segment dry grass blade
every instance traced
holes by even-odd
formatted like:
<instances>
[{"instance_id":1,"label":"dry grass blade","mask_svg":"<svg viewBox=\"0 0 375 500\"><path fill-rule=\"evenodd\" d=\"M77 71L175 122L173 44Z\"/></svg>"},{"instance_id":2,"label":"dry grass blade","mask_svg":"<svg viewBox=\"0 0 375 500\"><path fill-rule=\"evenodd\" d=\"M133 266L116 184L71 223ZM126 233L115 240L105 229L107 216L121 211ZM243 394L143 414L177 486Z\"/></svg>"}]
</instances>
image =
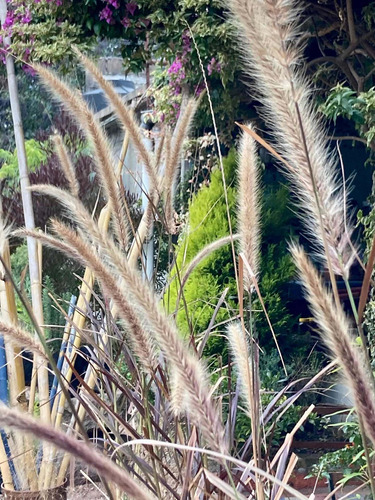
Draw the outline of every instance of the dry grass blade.
<instances>
[{"instance_id":1,"label":"dry grass blade","mask_svg":"<svg viewBox=\"0 0 375 500\"><path fill-rule=\"evenodd\" d=\"M120 120L125 130L129 133L130 137L140 156L145 167L150 180L151 190L157 189L158 185L157 173L152 155L147 150L141 135L140 129L135 121L132 110L128 108L121 98L116 92L111 84L103 76L95 64L80 52L76 49L77 54L84 66L93 76L105 93L106 97L112 105L113 110Z\"/></svg>"},{"instance_id":2,"label":"dry grass blade","mask_svg":"<svg viewBox=\"0 0 375 500\"><path fill-rule=\"evenodd\" d=\"M75 171L62 137L58 134L55 134L52 138L55 148L57 154L63 171L66 178L69 184L70 192L71 190L72 195L78 197L79 193L79 184L75 174Z\"/></svg>"},{"instance_id":3,"label":"dry grass blade","mask_svg":"<svg viewBox=\"0 0 375 500\"><path fill-rule=\"evenodd\" d=\"M243 495L238 491L232 488L229 484L225 482L216 475L212 473L209 470L205 469L201 472L203 472L208 481L220 491L225 494L225 498L229 498L235 500L245 500L248 498Z\"/></svg>"},{"instance_id":4,"label":"dry grass blade","mask_svg":"<svg viewBox=\"0 0 375 500\"><path fill-rule=\"evenodd\" d=\"M176 310L178 310L180 302L184 287L186 284L189 277L194 270L201 262L215 251L220 248L231 243L233 241L239 240L240 236L241 235L235 234L233 235L225 236L207 245L201 250L198 253L189 263L185 270L183 275L181 278L181 282L179 285L178 296L176 302Z\"/></svg>"},{"instance_id":5,"label":"dry grass blade","mask_svg":"<svg viewBox=\"0 0 375 500\"><path fill-rule=\"evenodd\" d=\"M0 408L0 425L30 433L41 439L49 442L61 449L81 459L90 466L94 467L98 473L109 481L114 483L124 492L132 498L139 500L148 500L154 497L149 493L143 490L128 473L116 466L112 461L96 451L94 448L81 441L79 441L64 433L42 423L20 412L10 409L1 403Z\"/></svg>"},{"instance_id":6,"label":"dry grass blade","mask_svg":"<svg viewBox=\"0 0 375 500\"><path fill-rule=\"evenodd\" d=\"M357 411L364 424L369 438L375 445L375 401L372 382L365 368L365 364L356 345L354 336L350 333L351 325L342 308L337 307L331 295L322 284L321 278L301 247L293 245L291 250L305 288L307 297L314 315L315 320L321 331L323 340L329 348L334 358L337 358L352 392L355 402Z\"/></svg>"},{"instance_id":7,"label":"dry grass blade","mask_svg":"<svg viewBox=\"0 0 375 500\"><path fill-rule=\"evenodd\" d=\"M220 460L222 463L226 461L238 466L242 469L248 469L259 474L262 477L277 485L282 487L292 496L300 500L308 500L310 499L286 483L278 479L267 472L252 465L247 462L237 459L229 455L211 450L208 450L200 447L196 447L175 443L161 441L150 439L139 439L137 440L129 441L123 444L122 447L128 447L140 444L158 446L164 448L170 448L180 450L192 451L196 453L201 453L212 459Z\"/></svg>"},{"instance_id":8,"label":"dry grass blade","mask_svg":"<svg viewBox=\"0 0 375 500\"><path fill-rule=\"evenodd\" d=\"M293 452L292 454L285 472L283 476L283 482L288 482L293 472L298 461L298 457ZM279 488L273 500L280 500L284 491L284 487L279 487Z\"/></svg>"},{"instance_id":9,"label":"dry grass blade","mask_svg":"<svg viewBox=\"0 0 375 500\"><path fill-rule=\"evenodd\" d=\"M280 154L266 141L261 137L251 128L243 124L237 123L239 122L235 122L240 128L267 150L273 156L282 164L283 164L289 169L293 169Z\"/></svg>"},{"instance_id":10,"label":"dry grass blade","mask_svg":"<svg viewBox=\"0 0 375 500\"><path fill-rule=\"evenodd\" d=\"M259 171L256 153L256 143L246 132L241 138L239 151L238 174L238 222L240 237L240 243L241 251L245 256L255 277L257 277L259 268L260 223L260 214ZM247 267L244 276L244 284L247 290L252 289L252 277L248 275Z\"/></svg>"},{"instance_id":11,"label":"dry grass blade","mask_svg":"<svg viewBox=\"0 0 375 500\"><path fill-rule=\"evenodd\" d=\"M370 253L366 267L362 285L358 307L358 325L361 325L363 320L363 315L367 301L370 287L372 273L374 268L375 260L375 235L374 235L371 249Z\"/></svg>"}]
</instances>

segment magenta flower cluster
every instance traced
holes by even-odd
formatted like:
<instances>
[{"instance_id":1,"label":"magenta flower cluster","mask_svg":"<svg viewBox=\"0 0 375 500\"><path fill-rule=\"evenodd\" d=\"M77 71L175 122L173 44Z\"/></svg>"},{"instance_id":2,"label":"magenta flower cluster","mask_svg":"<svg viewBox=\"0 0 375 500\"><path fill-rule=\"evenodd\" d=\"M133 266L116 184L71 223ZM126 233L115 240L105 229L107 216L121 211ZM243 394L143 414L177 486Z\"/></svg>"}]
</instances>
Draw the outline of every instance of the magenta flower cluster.
<instances>
[{"instance_id":1,"label":"magenta flower cluster","mask_svg":"<svg viewBox=\"0 0 375 500\"><path fill-rule=\"evenodd\" d=\"M212 75L215 72L220 73L222 68L220 62L218 61L213 57L207 66L207 71L208 75Z\"/></svg>"},{"instance_id":2,"label":"magenta flower cluster","mask_svg":"<svg viewBox=\"0 0 375 500\"><path fill-rule=\"evenodd\" d=\"M2 31L2 36L0 36L0 47L1 45L0 53L1 61L5 62L6 51L10 48L5 43L5 38L14 36L13 34L21 35L23 34L21 26L30 24L32 20L32 15L27 3L23 0L7 0L8 6L7 11L7 15L4 22L1 27ZM26 62L29 60L33 45L35 41L35 37L32 35L28 37L28 45L21 56ZM64 0L33 0L35 4L39 4L43 1L47 4L54 3L55 6L61 6Z\"/></svg>"},{"instance_id":3,"label":"magenta flower cluster","mask_svg":"<svg viewBox=\"0 0 375 500\"><path fill-rule=\"evenodd\" d=\"M189 57L188 56L191 51L192 51L190 33L186 30L182 35L182 50L181 54L177 55L168 70L168 74L170 78L169 83L171 90L172 94L176 96L180 94L182 90L182 84L186 77L186 72L185 68L188 62Z\"/></svg>"},{"instance_id":4,"label":"magenta flower cluster","mask_svg":"<svg viewBox=\"0 0 375 500\"><path fill-rule=\"evenodd\" d=\"M105 21L109 24L115 24L115 20L114 15L116 11L119 11L121 5L120 0L101 0L106 3L105 7L100 11L99 15L99 19ZM129 16L133 16L138 8L138 4L132 1L125 4L126 14L122 18L120 22L127 29L131 24Z\"/></svg>"}]
</instances>

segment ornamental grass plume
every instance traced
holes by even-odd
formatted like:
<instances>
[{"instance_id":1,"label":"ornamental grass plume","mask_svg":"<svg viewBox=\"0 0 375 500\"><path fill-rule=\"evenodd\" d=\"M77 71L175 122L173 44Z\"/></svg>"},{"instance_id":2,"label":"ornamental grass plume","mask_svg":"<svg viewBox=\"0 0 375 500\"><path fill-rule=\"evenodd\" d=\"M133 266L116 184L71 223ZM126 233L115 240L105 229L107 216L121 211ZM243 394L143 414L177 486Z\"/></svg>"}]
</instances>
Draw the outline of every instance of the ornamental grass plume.
<instances>
[{"instance_id":1,"label":"ornamental grass plume","mask_svg":"<svg viewBox=\"0 0 375 500\"><path fill-rule=\"evenodd\" d=\"M113 215L112 220L116 235L123 248L127 248L128 244L128 223L123 205L120 203L121 197L121 193L117 181L115 173L112 151L105 133L101 128L99 123L80 92L72 88L66 83L61 80L51 71L40 65L36 65L35 69L38 73L47 89L62 103L78 124L83 130L93 149L96 168L108 202Z\"/></svg>"},{"instance_id":2,"label":"ornamental grass plume","mask_svg":"<svg viewBox=\"0 0 375 500\"><path fill-rule=\"evenodd\" d=\"M364 359L356 345L355 338L351 333L352 326L342 307L338 307L333 299L332 294L325 288L317 271L300 246L292 245L291 252L297 266L315 321L319 328L322 340L330 350L333 357L339 362L348 385L351 389L358 413L364 423L368 436L375 446L375 396L371 379L365 367Z\"/></svg>"},{"instance_id":3,"label":"ornamental grass plume","mask_svg":"<svg viewBox=\"0 0 375 500\"><path fill-rule=\"evenodd\" d=\"M345 202L337 177L336 163L329 150L326 136L311 99L311 90L301 69L301 47L298 43L299 30L297 25L300 11L296 0L232 0L229 4L233 21L239 35L244 60L253 79L255 92L264 106L264 116L274 134L277 143L276 148L285 160L286 164L285 170L295 189L301 216L320 257L334 274L347 276L354 257L349 243L349 239L352 229L345 230Z\"/></svg>"},{"instance_id":4,"label":"ornamental grass plume","mask_svg":"<svg viewBox=\"0 0 375 500\"><path fill-rule=\"evenodd\" d=\"M79 200L71 195L64 195L62 190L54 188L47 192L47 186L34 186L32 190L47 193L60 200L70 212L80 229L76 231L57 221L52 221L52 227L58 238L35 232L31 232L35 238L75 259L83 265L92 268L106 296L116 304L121 319L131 326L133 342L138 342L138 352L149 350L146 357L148 369L154 365L153 360L152 345L156 345L167 359L175 378L183 385L186 394L185 399L189 402L181 411L187 411L190 419L197 424L210 447L221 452L226 451L224 431L219 414L212 400L203 365L188 348L174 325L160 308L156 295L142 279L140 274L128 263L128 258L110 235L103 236L94 220L90 216ZM112 171L109 182L106 178L107 169L111 167L109 157L105 156L108 144L103 132L81 97L49 71L43 68L39 68L43 81L49 86L53 86L53 91L73 115L93 144L96 155L96 166L101 175L101 181L107 185L106 193L110 205L115 212L117 196L117 189ZM170 155L166 160L172 179L166 183L150 187L153 204L153 209L157 209L157 196L161 188L172 185L183 141L187 133L196 108L196 101L190 100L181 117L169 148L169 140L166 141ZM82 56L80 57L101 84L109 99L113 99L112 92L103 82L95 67ZM115 229L121 226L122 212L117 212L118 223ZM120 242L121 231L117 230L116 234ZM146 338L151 339L151 343L146 344ZM136 325L137 318L143 318ZM24 231L24 235L32 234Z\"/></svg>"},{"instance_id":5,"label":"ornamental grass plume","mask_svg":"<svg viewBox=\"0 0 375 500\"><path fill-rule=\"evenodd\" d=\"M246 333L242 328L241 324L238 322L229 324L227 330L228 334L228 338L235 362L236 367L240 381L240 388L243 399L246 405L247 413L251 418L252 404L252 392L253 394L252 385L252 372L250 364L249 344L246 337Z\"/></svg>"},{"instance_id":6,"label":"ornamental grass plume","mask_svg":"<svg viewBox=\"0 0 375 500\"><path fill-rule=\"evenodd\" d=\"M33 338L30 333L19 327L19 326L6 323L0 320L0 331L3 336L12 344L16 345L18 347L24 348L38 355L42 360L49 361L44 351L42 344L38 341Z\"/></svg>"},{"instance_id":7,"label":"ornamental grass plume","mask_svg":"<svg viewBox=\"0 0 375 500\"><path fill-rule=\"evenodd\" d=\"M168 149L165 161L165 167L163 180L164 196L165 223L168 231L172 234L176 232L173 210L174 191L178 176L181 157L184 142L186 138L196 111L198 103L195 99L189 99L183 112L180 116L176 125L176 127L172 137L166 139L171 142L167 145Z\"/></svg>"},{"instance_id":8,"label":"ornamental grass plume","mask_svg":"<svg viewBox=\"0 0 375 500\"><path fill-rule=\"evenodd\" d=\"M255 140L246 133L242 133L239 150L238 173L238 228L240 236L240 249L246 258L254 277L258 277L259 269L260 224L260 199L259 180L260 172L257 164L256 147ZM253 279L249 274L247 267L244 270L244 286L249 292L253 284Z\"/></svg>"},{"instance_id":9,"label":"ornamental grass plume","mask_svg":"<svg viewBox=\"0 0 375 500\"><path fill-rule=\"evenodd\" d=\"M58 134L55 134L52 138L59 161L61 167L68 182L70 191L74 196L78 197L79 193L79 184L75 172L74 167L72 163L62 137Z\"/></svg>"},{"instance_id":10,"label":"ornamental grass plume","mask_svg":"<svg viewBox=\"0 0 375 500\"><path fill-rule=\"evenodd\" d=\"M157 166L155 163L154 155L148 151L142 138L140 129L135 120L133 112L123 101L110 82L105 79L96 65L88 58L77 49L74 50L80 59L83 65L91 74L103 90L108 101L112 106L114 112L117 116L125 131L129 133L131 139L144 165L151 184L150 192L158 188L159 181L157 175Z\"/></svg>"}]
</instances>

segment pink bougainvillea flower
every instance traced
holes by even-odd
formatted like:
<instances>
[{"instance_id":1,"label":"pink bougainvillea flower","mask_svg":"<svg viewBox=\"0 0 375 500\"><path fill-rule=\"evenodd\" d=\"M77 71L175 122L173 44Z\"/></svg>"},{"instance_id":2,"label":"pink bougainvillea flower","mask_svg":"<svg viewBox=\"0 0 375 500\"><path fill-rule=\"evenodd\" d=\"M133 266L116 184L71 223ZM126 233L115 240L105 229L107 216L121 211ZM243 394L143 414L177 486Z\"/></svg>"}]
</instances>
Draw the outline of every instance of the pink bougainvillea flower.
<instances>
[{"instance_id":1,"label":"pink bougainvillea flower","mask_svg":"<svg viewBox=\"0 0 375 500\"><path fill-rule=\"evenodd\" d=\"M29 10L26 10L25 14L22 16L21 21L24 24L28 24L30 23L32 19L31 14Z\"/></svg>"},{"instance_id":2,"label":"pink bougainvillea flower","mask_svg":"<svg viewBox=\"0 0 375 500\"><path fill-rule=\"evenodd\" d=\"M182 68L182 61L177 57L173 62L168 70L168 73L171 74L178 74Z\"/></svg>"},{"instance_id":3,"label":"pink bougainvillea flower","mask_svg":"<svg viewBox=\"0 0 375 500\"><path fill-rule=\"evenodd\" d=\"M100 20L104 20L109 24L111 24L113 21L112 15L113 13L107 4L107 6L102 9L99 14L99 18Z\"/></svg>"},{"instance_id":4,"label":"pink bougainvillea flower","mask_svg":"<svg viewBox=\"0 0 375 500\"><path fill-rule=\"evenodd\" d=\"M121 24L126 28L128 28L130 25L130 20L129 18L125 16L121 21Z\"/></svg>"},{"instance_id":5,"label":"pink bougainvillea flower","mask_svg":"<svg viewBox=\"0 0 375 500\"><path fill-rule=\"evenodd\" d=\"M213 57L208 65L207 64L207 69L208 75L212 75L213 71L214 72L220 73L222 68L222 67L219 61L218 61L214 58Z\"/></svg>"},{"instance_id":6,"label":"pink bougainvillea flower","mask_svg":"<svg viewBox=\"0 0 375 500\"><path fill-rule=\"evenodd\" d=\"M107 0L107 3L111 5L116 9L117 9L120 7L120 3L119 0Z\"/></svg>"},{"instance_id":7,"label":"pink bougainvillea flower","mask_svg":"<svg viewBox=\"0 0 375 500\"><path fill-rule=\"evenodd\" d=\"M15 16L13 11L8 11L4 22L2 26L4 28L2 29L7 29L13 26L15 20Z\"/></svg>"},{"instance_id":8,"label":"pink bougainvillea flower","mask_svg":"<svg viewBox=\"0 0 375 500\"><path fill-rule=\"evenodd\" d=\"M126 4L126 8L131 15L133 16L135 12L138 7L138 5L134 2L130 2Z\"/></svg>"}]
</instances>

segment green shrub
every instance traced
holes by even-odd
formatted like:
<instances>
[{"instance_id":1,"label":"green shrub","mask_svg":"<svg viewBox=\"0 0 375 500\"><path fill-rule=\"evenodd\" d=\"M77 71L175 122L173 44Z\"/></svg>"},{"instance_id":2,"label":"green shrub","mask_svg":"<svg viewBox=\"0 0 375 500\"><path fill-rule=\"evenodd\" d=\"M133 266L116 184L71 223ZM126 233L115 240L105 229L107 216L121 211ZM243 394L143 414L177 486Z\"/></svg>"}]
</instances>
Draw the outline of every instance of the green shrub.
<instances>
[{"instance_id":1,"label":"green shrub","mask_svg":"<svg viewBox=\"0 0 375 500\"><path fill-rule=\"evenodd\" d=\"M267 178L268 184L263 190L262 211L262 245L261 268L259 285L267 310L280 344L285 343L286 356L294 357L294 348L303 349L298 337L298 320L288 310L286 286L294 277L295 269L287 249L287 241L292 233L295 217L289 206L289 192L286 186L277 186ZM211 254L196 268L189 278L184 288L184 296L185 302L181 300L176 318L178 326L185 335L191 334L198 335L207 329L218 301L225 288L229 287L226 304L222 305L216 317L216 324L221 323L231 316L231 309L237 309L237 302L234 298L237 294L231 247L227 245ZM180 236L176 252L176 263L171 272L173 280L164 297L165 302L170 313L174 312L179 288L177 268L181 277L185 267L203 247L217 239L229 234L228 222L221 171L217 168L212 171L210 185L204 185L193 198L189 207L189 217L184 231ZM232 150L224 160L224 168L228 191L228 199L233 231L235 232L236 184L236 155ZM259 301L256 297L253 302L253 307L257 333L262 347L268 350L276 347ZM213 330L207 345L206 355L220 354L226 358L226 343L223 336L225 328L221 331Z\"/></svg>"},{"instance_id":2,"label":"green shrub","mask_svg":"<svg viewBox=\"0 0 375 500\"><path fill-rule=\"evenodd\" d=\"M229 229L221 171L218 167L212 173L210 182L208 186L203 186L194 197L189 206L189 218L184 231L180 237L176 252L176 263L170 274L175 278L164 297L170 312L174 311L179 287L176 268L180 271L190 262L203 247L219 238L229 234ZM230 287L229 296L235 294L235 282L232 255L229 245L216 251L202 262L191 275L184 289L184 296L188 309L188 317L181 300L176 322L185 335L190 334L189 321L195 333L200 333L207 328L218 300L226 286ZM228 190L229 209L232 217L232 226L234 223L234 212L236 204L235 176L236 160L234 152L230 152L228 157L224 159L224 169ZM226 309L222 306L217 317L218 322L228 317Z\"/></svg>"}]
</instances>

